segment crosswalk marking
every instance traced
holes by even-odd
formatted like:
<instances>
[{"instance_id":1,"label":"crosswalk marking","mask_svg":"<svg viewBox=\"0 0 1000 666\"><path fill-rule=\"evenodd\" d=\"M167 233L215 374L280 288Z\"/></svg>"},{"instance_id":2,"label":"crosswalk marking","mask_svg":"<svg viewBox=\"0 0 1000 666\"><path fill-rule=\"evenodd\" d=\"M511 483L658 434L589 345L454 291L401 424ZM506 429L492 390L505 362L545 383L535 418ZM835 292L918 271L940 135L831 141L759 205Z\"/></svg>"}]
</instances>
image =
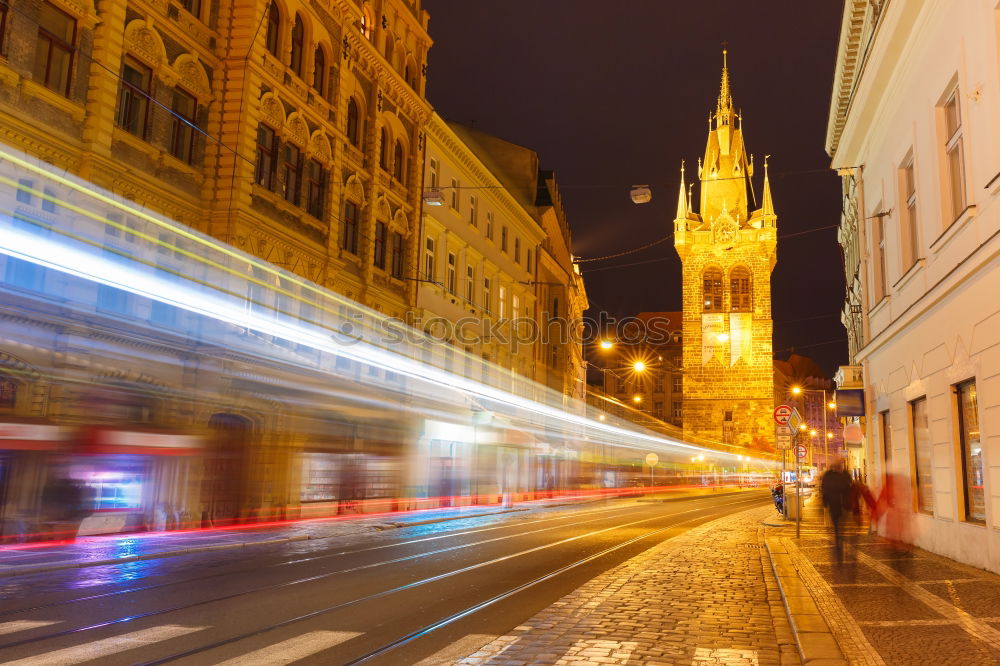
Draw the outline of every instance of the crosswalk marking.
<instances>
[{"instance_id":1,"label":"crosswalk marking","mask_svg":"<svg viewBox=\"0 0 1000 666\"><path fill-rule=\"evenodd\" d=\"M98 659L131 649L181 636L208 628L206 627L191 627L175 625L164 625L108 638L82 645L57 650L43 654L13 661L5 662L5 666L63 666Z\"/></svg>"},{"instance_id":2,"label":"crosswalk marking","mask_svg":"<svg viewBox=\"0 0 1000 666\"><path fill-rule=\"evenodd\" d=\"M56 621L44 621L22 620L0 623L0 635L4 635L51 625L59 623Z\"/></svg>"},{"instance_id":3,"label":"crosswalk marking","mask_svg":"<svg viewBox=\"0 0 1000 666\"><path fill-rule=\"evenodd\" d=\"M267 666L284 666L322 651L361 635L359 632L328 631L322 630L307 633L242 655L219 663L218 666L235 666L257 664L267 664Z\"/></svg>"}]
</instances>

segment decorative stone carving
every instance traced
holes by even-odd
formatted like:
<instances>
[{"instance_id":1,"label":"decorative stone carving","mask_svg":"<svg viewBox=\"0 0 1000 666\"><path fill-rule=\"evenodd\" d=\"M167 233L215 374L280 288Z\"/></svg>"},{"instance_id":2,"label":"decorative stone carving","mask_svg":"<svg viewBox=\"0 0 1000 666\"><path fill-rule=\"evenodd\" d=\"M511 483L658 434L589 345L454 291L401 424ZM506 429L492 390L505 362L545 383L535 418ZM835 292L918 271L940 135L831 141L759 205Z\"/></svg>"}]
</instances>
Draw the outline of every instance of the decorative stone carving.
<instances>
[{"instance_id":1,"label":"decorative stone carving","mask_svg":"<svg viewBox=\"0 0 1000 666\"><path fill-rule=\"evenodd\" d=\"M261 118L275 129L280 130L284 127L285 121L285 115L283 106L280 101L274 94L269 92L264 95L261 99Z\"/></svg>"},{"instance_id":2,"label":"decorative stone carving","mask_svg":"<svg viewBox=\"0 0 1000 666\"><path fill-rule=\"evenodd\" d=\"M329 164L332 159L332 149L328 138L322 130L315 130L310 138L307 150L307 155L320 161Z\"/></svg>"},{"instance_id":3,"label":"decorative stone carving","mask_svg":"<svg viewBox=\"0 0 1000 666\"><path fill-rule=\"evenodd\" d=\"M309 133L307 124L299 112L296 111L289 115L285 123L286 137L300 147L305 148L309 141Z\"/></svg>"},{"instance_id":4,"label":"decorative stone carving","mask_svg":"<svg viewBox=\"0 0 1000 666\"><path fill-rule=\"evenodd\" d=\"M150 22L141 19L137 19L130 22L126 27L124 35L124 46L126 51L155 70L159 70L167 61L166 51L161 38Z\"/></svg>"},{"instance_id":5,"label":"decorative stone carving","mask_svg":"<svg viewBox=\"0 0 1000 666\"><path fill-rule=\"evenodd\" d=\"M396 212L393 218L393 227L402 232L404 236L409 237L410 230L409 225L409 220L403 210L399 208Z\"/></svg>"},{"instance_id":6,"label":"decorative stone carving","mask_svg":"<svg viewBox=\"0 0 1000 666\"><path fill-rule=\"evenodd\" d=\"M389 221L392 217L392 214L390 206L384 195L380 194L377 199L375 204L376 216L377 219Z\"/></svg>"},{"instance_id":7,"label":"decorative stone carving","mask_svg":"<svg viewBox=\"0 0 1000 666\"><path fill-rule=\"evenodd\" d=\"M354 201L363 206L366 202L366 196L364 186L360 179L355 175L351 175L348 179L345 185L345 188L348 199Z\"/></svg>"},{"instance_id":8,"label":"decorative stone carving","mask_svg":"<svg viewBox=\"0 0 1000 666\"><path fill-rule=\"evenodd\" d=\"M198 98L200 102L207 103L212 97L211 85L207 73L195 54L182 54L173 62L173 68L177 73L181 84L183 88Z\"/></svg>"}]
</instances>

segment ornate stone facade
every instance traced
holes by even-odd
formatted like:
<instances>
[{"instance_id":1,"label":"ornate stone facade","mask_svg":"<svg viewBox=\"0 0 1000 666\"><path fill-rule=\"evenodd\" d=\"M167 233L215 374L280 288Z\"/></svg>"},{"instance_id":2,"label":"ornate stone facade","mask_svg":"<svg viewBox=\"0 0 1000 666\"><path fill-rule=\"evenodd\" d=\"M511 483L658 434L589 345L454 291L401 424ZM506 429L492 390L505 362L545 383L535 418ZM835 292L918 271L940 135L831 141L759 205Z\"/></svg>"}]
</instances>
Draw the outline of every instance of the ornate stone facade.
<instances>
[{"instance_id":1,"label":"ornate stone facade","mask_svg":"<svg viewBox=\"0 0 1000 666\"><path fill-rule=\"evenodd\" d=\"M753 164L744 147L741 116L735 112L729 88L728 69L724 64L721 90L707 141L704 162L699 162L700 208L695 212L682 167L674 239L683 267L683 360L684 376L683 425L685 437L695 437L762 450L773 449L773 384L770 274L776 262L776 220L765 163L765 173L760 208L754 209L749 205Z\"/></svg>"}]
</instances>

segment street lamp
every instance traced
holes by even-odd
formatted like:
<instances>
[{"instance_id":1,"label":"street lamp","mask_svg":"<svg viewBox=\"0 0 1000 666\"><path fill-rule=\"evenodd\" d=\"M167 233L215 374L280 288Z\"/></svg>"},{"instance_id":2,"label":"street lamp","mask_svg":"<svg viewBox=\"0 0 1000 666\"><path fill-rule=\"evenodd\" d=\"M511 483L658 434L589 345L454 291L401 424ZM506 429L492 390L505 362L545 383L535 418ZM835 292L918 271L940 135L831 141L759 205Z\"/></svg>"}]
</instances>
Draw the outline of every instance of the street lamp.
<instances>
[{"instance_id":1,"label":"street lamp","mask_svg":"<svg viewBox=\"0 0 1000 666\"><path fill-rule=\"evenodd\" d=\"M599 346L602 350L611 350L614 346L614 342L608 339L604 339L600 341Z\"/></svg>"},{"instance_id":2,"label":"street lamp","mask_svg":"<svg viewBox=\"0 0 1000 666\"><path fill-rule=\"evenodd\" d=\"M647 366L644 361L640 360L634 362L633 366L633 370L638 373L641 373L645 371Z\"/></svg>"},{"instance_id":3,"label":"street lamp","mask_svg":"<svg viewBox=\"0 0 1000 666\"><path fill-rule=\"evenodd\" d=\"M827 389L806 389L798 385L790 387L790 394L798 396L808 392L822 393L823 397L823 402L826 408L823 411L824 452L824 466L829 467L829 459L828 440L832 439L832 433L828 430L827 419L827 410L836 409L836 402L827 398ZM806 428L803 423L799 429L804 431ZM814 437L816 432L814 429L812 433Z\"/></svg>"},{"instance_id":4,"label":"street lamp","mask_svg":"<svg viewBox=\"0 0 1000 666\"><path fill-rule=\"evenodd\" d=\"M638 403L640 403L642 400L642 396L637 394L638 395L633 396L633 402Z\"/></svg>"}]
</instances>

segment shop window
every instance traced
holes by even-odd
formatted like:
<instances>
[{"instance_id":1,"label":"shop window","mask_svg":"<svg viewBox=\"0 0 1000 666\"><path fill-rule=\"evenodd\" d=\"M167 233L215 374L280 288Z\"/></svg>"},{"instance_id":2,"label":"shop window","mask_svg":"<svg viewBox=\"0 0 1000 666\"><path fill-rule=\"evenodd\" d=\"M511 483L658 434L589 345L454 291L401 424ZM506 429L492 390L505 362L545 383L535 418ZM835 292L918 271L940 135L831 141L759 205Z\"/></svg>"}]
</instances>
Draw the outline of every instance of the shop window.
<instances>
[{"instance_id":1,"label":"shop window","mask_svg":"<svg viewBox=\"0 0 1000 666\"><path fill-rule=\"evenodd\" d=\"M933 459L933 446L931 442L927 411L927 401L925 396L910 403L912 433L914 450L917 494L917 508L920 512L932 514L934 510L933 475L932 463Z\"/></svg>"},{"instance_id":2,"label":"shop window","mask_svg":"<svg viewBox=\"0 0 1000 666\"><path fill-rule=\"evenodd\" d=\"M723 312L723 275L721 269L712 267L705 270L703 277L703 312Z\"/></svg>"},{"instance_id":3,"label":"shop window","mask_svg":"<svg viewBox=\"0 0 1000 666\"><path fill-rule=\"evenodd\" d=\"M149 121L149 102L152 73L149 68L130 57L125 57L122 68L117 123L119 127L141 138L146 138Z\"/></svg>"},{"instance_id":4,"label":"shop window","mask_svg":"<svg viewBox=\"0 0 1000 666\"><path fill-rule=\"evenodd\" d=\"M962 462L962 471L966 521L984 524L986 519L984 485L984 470L978 417L977 384L972 380L955 386L958 405L960 445Z\"/></svg>"},{"instance_id":5,"label":"shop window","mask_svg":"<svg viewBox=\"0 0 1000 666\"><path fill-rule=\"evenodd\" d=\"M386 222L377 221L375 226L374 249L374 265L378 268L384 270L386 266L386 262L387 248L386 249L388 229Z\"/></svg>"},{"instance_id":6,"label":"shop window","mask_svg":"<svg viewBox=\"0 0 1000 666\"><path fill-rule=\"evenodd\" d=\"M281 15L276 3L272 1L269 3L265 39L265 45L267 50L274 56L278 56Z\"/></svg>"},{"instance_id":7,"label":"shop window","mask_svg":"<svg viewBox=\"0 0 1000 666\"><path fill-rule=\"evenodd\" d=\"M322 98L325 94L326 73L325 54L322 47L316 47L314 54L314 61L313 80L312 87Z\"/></svg>"},{"instance_id":8,"label":"shop window","mask_svg":"<svg viewBox=\"0 0 1000 666\"><path fill-rule=\"evenodd\" d=\"M325 200L326 178L326 174L321 163L314 159L308 162L306 173L307 212L312 216L318 219L322 219Z\"/></svg>"},{"instance_id":9,"label":"shop window","mask_svg":"<svg viewBox=\"0 0 1000 666\"><path fill-rule=\"evenodd\" d=\"M197 101L195 97L180 89L175 89L173 93L172 107L170 151L173 156L182 161L189 164L193 162L194 152L194 140L195 136Z\"/></svg>"},{"instance_id":10,"label":"shop window","mask_svg":"<svg viewBox=\"0 0 1000 666\"><path fill-rule=\"evenodd\" d=\"M359 210L357 204L348 200L344 206L344 211L341 223L340 245L342 249L352 254L357 254L358 228L358 222Z\"/></svg>"},{"instance_id":11,"label":"shop window","mask_svg":"<svg viewBox=\"0 0 1000 666\"><path fill-rule=\"evenodd\" d=\"M41 6L33 72L34 80L59 93L69 97L72 67L75 51L75 40L76 22L74 18L47 2Z\"/></svg>"},{"instance_id":12,"label":"shop window","mask_svg":"<svg viewBox=\"0 0 1000 666\"><path fill-rule=\"evenodd\" d=\"M730 288L731 312L752 312L752 301L751 280L750 271L746 268L741 266L733 269L730 275Z\"/></svg>"},{"instance_id":13,"label":"shop window","mask_svg":"<svg viewBox=\"0 0 1000 666\"><path fill-rule=\"evenodd\" d=\"M300 77L302 76L302 68L304 44L304 27L300 15L296 14L291 33L291 41L290 66L294 73Z\"/></svg>"},{"instance_id":14,"label":"shop window","mask_svg":"<svg viewBox=\"0 0 1000 666\"><path fill-rule=\"evenodd\" d=\"M258 129L256 153L256 168L255 181L268 190L273 190L275 167L275 154L277 150L277 136L274 130L266 125L261 124Z\"/></svg>"},{"instance_id":15,"label":"shop window","mask_svg":"<svg viewBox=\"0 0 1000 666\"><path fill-rule=\"evenodd\" d=\"M16 406L18 385L9 378L0 375L0 409L12 409Z\"/></svg>"}]
</instances>

